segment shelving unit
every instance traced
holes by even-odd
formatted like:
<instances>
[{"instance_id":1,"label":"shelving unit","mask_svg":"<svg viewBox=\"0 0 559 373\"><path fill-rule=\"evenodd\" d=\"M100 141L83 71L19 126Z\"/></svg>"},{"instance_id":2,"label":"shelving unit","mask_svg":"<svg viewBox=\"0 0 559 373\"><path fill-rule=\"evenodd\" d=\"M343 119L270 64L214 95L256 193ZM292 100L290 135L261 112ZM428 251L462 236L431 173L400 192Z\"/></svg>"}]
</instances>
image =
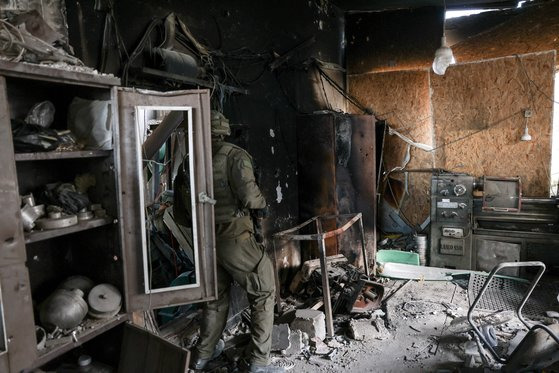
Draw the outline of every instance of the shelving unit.
<instances>
[{"instance_id":1,"label":"shelving unit","mask_svg":"<svg viewBox=\"0 0 559 373\"><path fill-rule=\"evenodd\" d=\"M12 286L1 283L3 295L7 334L13 337L8 346L8 354L0 355L0 372L14 372L39 367L128 320L126 305L123 305L122 313L110 319L98 320L87 317L72 336L46 341L51 345L38 352L34 325L39 324L38 306L70 275L86 275L96 283L109 283L115 285L124 295L122 248L119 223L118 162L118 124L116 112L116 87L120 80L111 77L65 71L24 64L11 64L0 61L0 111L10 114L0 118L0 153L6 166L0 173L1 180L10 180L0 191L0 202L7 202L5 210L0 212L0 225L12 223L12 231L0 228L0 245L10 242L14 255L2 256L4 252L0 246L0 280L8 275L2 275L13 264L28 270L18 272L22 289L13 294ZM57 130L66 130L68 109L75 96L84 99L109 101L111 106L111 127L113 134L113 150L56 151L28 153L14 153L10 120L22 119L35 103L49 99L55 106L54 121L50 128ZM89 174L95 178L95 184L87 192L90 202L102 204L108 217L82 221L70 227L48 230L35 230L24 234L21 223L19 196L33 193L37 203L41 203L41 192L46 184L61 182L70 184L78 175Z\"/></svg>"},{"instance_id":2,"label":"shelving unit","mask_svg":"<svg viewBox=\"0 0 559 373\"><path fill-rule=\"evenodd\" d=\"M103 226L113 223L113 219L103 218L98 218L80 222L77 224L69 227L49 230L41 230L33 231L25 235L25 243L27 244L41 241L82 231L92 229Z\"/></svg>"},{"instance_id":3,"label":"shelving unit","mask_svg":"<svg viewBox=\"0 0 559 373\"><path fill-rule=\"evenodd\" d=\"M80 151L55 151L49 152L27 153L16 153L14 157L15 157L15 161L34 161L45 160L68 159L90 158L103 157L107 157L112 154L112 150L84 150Z\"/></svg>"},{"instance_id":4,"label":"shelving unit","mask_svg":"<svg viewBox=\"0 0 559 373\"><path fill-rule=\"evenodd\" d=\"M158 292L147 293L145 289L144 262L142 236L146 231L140 190L141 164L135 109L139 106L152 106L188 108L193 114L188 123L193 129L193 150L197 161L192 171L196 190L212 196L211 172L207 166L211 161L210 110L210 94L208 90L145 93L134 90L118 89L119 79L107 76L68 71L23 63L19 64L0 61L0 112L5 114L0 117L0 206L0 285L2 296L0 300L8 343L7 352L0 353L0 373L18 373L69 358L71 350L87 342L86 348L107 337L120 325L130 318L131 313L172 305L211 300L216 298L215 255L213 209L212 205L200 203L196 206L199 246L197 253L199 277L199 286L185 288L177 287ZM15 153L10 120L24 118L33 105L49 99L56 108L52 129L66 130L68 108L75 96L84 99L110 101L110 113L113 142L112 150L88 150L59 152ZM122 296L121 314L106 320L85 319L73 338L52 341L53 344L38 352L35 326L40 324L38 309L42 303L68 276L83 275L92 279L95 284L108 283L119 289ZM25 233L21 219L21 196L33 193L38 204L49 200L41 201L45 185L55 183L71 183L84 174L95 177L95 184L87 190L90 203L101 204L106 211L106 218L83 221L71 227Z\"/></svg>"},{"instance_id":5,"label":"shelving unit","mask_svg":"<svg viewBox=\"0 0 559 373\"><path fill-rule=\"evenodd\" d=\"M125 312L108 319L98 319L100 320L89 319L81 325L83 329L75 334L75 337L67 336L61 338L62 342L52 341L54 342L51 346L47 346L42 350L38 352L38 357L33 364L32 369L37 368L60 356L74 348L79 346L91 340L97 336L129 320L129 316Z\"/></svg>"}]
</instances>

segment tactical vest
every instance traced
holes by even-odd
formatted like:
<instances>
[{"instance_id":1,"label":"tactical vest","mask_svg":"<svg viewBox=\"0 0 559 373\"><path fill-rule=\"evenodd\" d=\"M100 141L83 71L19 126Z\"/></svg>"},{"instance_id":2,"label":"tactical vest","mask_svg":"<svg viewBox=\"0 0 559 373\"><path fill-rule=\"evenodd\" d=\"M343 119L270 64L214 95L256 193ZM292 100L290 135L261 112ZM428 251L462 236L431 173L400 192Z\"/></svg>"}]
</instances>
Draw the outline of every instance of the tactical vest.
<instances>
[{"instance_id":1,"label":"tactical vest","mask_svg":"<svg viewBox=\"0 0 559 373\"><path fill-rule=\"evenodd\" d=\"M245 152L243 149L233 144L224 142L216 144L218 148L214 149L212 158L214 189L214 197L217 201L214 210L215 223L220 224L230 222L239 217L244 216L248 216L249 212L241 207L230 185L229 181L231 177L230 172L230 167L228 167L228 161L230 154L233 150L238 150Z\"/></svg>"},{"instance_id":2,"label":"tactical vest","mask_svg":"<svg viewBox=\"0 0 559 373\"><path fill-rule=\"evenodd\" d=\"M250 158L248 154L245 150L233 144L223 142L218 144L213 150L212 163L213 167L214 197L217 201L214 210L215 224L220 224L230 222L236 218L249 215L249 211L241 207L230 186L230 169L228 166L228 159L232 151L236 149L242 151ZM175 220L180 224L186 226L192 226L190 179L189 176L188 157L185 157L181 165L178 169L178 173L174 181L174 198L173 211Z\"/></svg>"}]
</instances>

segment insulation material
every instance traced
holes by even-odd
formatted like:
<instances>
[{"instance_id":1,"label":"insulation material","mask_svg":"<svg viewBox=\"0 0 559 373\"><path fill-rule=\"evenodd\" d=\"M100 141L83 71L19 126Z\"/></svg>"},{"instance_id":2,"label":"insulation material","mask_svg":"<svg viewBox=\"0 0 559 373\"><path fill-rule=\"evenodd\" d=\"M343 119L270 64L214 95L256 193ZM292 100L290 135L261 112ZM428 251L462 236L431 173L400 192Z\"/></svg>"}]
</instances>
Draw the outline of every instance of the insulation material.
<instances>
[{"instance_id":1,"label":"insulation material","mask_svg":"<svg viewBox=\"0 0 559 373\"><path fill-rule=\"evenodd\" d=\"M435 161L437 167L479 176L521 176L524 196L548 196L551 152L552 105L555 58L555 51L509 57L466 64L451 66L444 76L431 75L432 99L435 122L435 136L436 140ZM522 110L527 108L533 109L533 116L527 120L532 141L522 142L520 138L524 131L525 119Z\"/></svg>"},{"instance_id":2,"label":"insulation material","mask_svg":"<svg viewBox=\"0 0 559 373\"><path fill-rule=\"evenodd\" d=\"M350 94L364 105L373 109L379 119L386 120L388 124L399 132L415 141L429 145L433 145L433 137L431 107L429 92L429 73L425 69L416 71L406 71L349 75L348 80ZM411 224L418 224L424 221L429 215L429 204L430 174L418 173L409 173L409 194L403 199L402 212ZM384 155L384 162L385 170L389 170L402 165L406 154L407 147L405 142L396 136L386 136ZM429 168L433 167L433 155L416 148L411 148L411 160L406 168L410 169ZM403 174L392 174L393 177L403 180ZM353 108L354 112L359 112L357 108Z\"/></svg>"},{"instance_id":3,"label":"insulation material","mask_svg":"<svg viewBox=\"0 0 559 373\"><path fill-rule=\"evenodd\" d=\"M544 4L531 6L521 14L511 18L507 21L491 29L452 46L455 58L459 62L466 62L533 52L559 49L559 6L559 2L551 1Z\"/></svg>"}]
</instances>

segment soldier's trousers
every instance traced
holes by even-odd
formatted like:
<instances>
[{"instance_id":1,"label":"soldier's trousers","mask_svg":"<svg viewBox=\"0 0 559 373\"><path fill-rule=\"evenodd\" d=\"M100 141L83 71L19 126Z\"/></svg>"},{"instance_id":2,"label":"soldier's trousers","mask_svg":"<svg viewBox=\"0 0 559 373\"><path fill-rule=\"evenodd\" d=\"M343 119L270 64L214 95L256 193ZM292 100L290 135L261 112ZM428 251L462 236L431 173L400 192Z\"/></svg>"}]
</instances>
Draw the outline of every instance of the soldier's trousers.
<instances>
[{"instance_id":1,"label":"soldier's trousers","mask_svg":"<svg viewBox=\"0 0 559 373\"><path fill-rule=\"evenodd\" d=\"M199 357L208 359L212 354L217 342L222 335L228 317L230 288L234 279L247 292L251 313L251 339L246 351L246 357L250 363L266 366L269 362L269 357L271 346L271 335L273 324L273 316L275 285L273 265L263 246L257 243L252 235L243 238L228 240L216 238L217 262L217 277L218 299L207 303L204 307L200 338L197 348Z\"/></svg>"}]
</instances>

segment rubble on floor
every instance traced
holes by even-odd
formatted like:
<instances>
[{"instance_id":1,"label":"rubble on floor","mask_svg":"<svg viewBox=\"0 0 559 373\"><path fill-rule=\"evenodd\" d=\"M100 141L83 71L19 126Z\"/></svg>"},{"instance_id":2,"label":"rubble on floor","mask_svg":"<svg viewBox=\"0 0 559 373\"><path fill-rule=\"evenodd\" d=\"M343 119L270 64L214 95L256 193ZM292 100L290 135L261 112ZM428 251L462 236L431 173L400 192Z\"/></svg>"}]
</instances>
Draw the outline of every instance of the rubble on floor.
<instances>
[{"instance_id":1,"label":"rubble on floor","mask_svg":"<svg viewBox=\"0 0 559 373\"><path fill-rule=\"evenodd\" d=\"M342 259L329 265L329 276L332 293L332 303L336 312L333 319L334 335L328 336L325 329L320 272L311 266L303 267L305 272L298 280L296 294L283 300L281 314L277 316L272 336L273 342L272 363L294 372L323 373L346 371L358 372L387 371L409 372L426 371L436 372L471 371L483 372L502 369L502 365L491 357L472 330L466 316L470 303L467 278L450 281L427 281L379 279L383 287L383 293L376 309L353 313L354 308L340 307L340 299L344 299L344 289L353 287L362 277L357 269ZM475 313L474 318L494 340L497 349L510 355L526 335L526 331L512 310L482 311ZM243 319L225 333L226 350L221 358L211 364L211 372L235 372L235 363L249 339L249 316L245 310ZM559 311L557 307L541 314L541 320L559 326L555 313ZM554 361L554 356L548 353L545 357L547 366ZM190 347L194 345L195 339L190 338Z\"/></svg>"},{"instance_id":2,"label":"rubble on floor","mask_svg":"<svg viewBox=\"0 0 559 373\"><path fill-rule=\"evenodd\" d=\"M315 310L309 309L301 309L296 311L295 316L295 320L291 324L291 328L298 330L307 334L311 338L317 338L321 341L325 339L326 335L325 316L323 312Z\"/></svg>"}]
</instances>

